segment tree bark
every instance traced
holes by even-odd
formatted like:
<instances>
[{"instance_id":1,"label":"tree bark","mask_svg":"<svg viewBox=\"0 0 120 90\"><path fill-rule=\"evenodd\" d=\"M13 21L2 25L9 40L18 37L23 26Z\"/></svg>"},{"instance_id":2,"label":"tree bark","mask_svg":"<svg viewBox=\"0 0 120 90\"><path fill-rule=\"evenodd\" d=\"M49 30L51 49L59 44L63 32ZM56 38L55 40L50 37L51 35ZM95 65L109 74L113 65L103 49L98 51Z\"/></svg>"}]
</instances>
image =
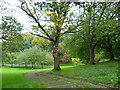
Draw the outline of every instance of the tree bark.
<instances>
[{"instance_id":1,"label":"tree bark","mask_svg":"<svg viewBox=\"0 0 120 90\"><path fill-rule=\"evenodd\" d=\"M110 61L114 61L115 60L113 52L110 52Z\"/></svg>"},{"instance_id":2,"label":"tree bark","mask_svg":"<svg viewBox=\"0 0 120 90\"><path fill-rule=\"evenodd\" d=\"M94 47L90 47L90 64L95 64L94 59L95 55L94 54Z\"/></svg>"},{"instance_id":3,"label":"tree bark","mask_svg":"<svg viewBox=\"0 0 120 90\"><path fill-rule=\"evenodd\" d=\"M60 71L61 70L60 66L59 59L58 57L54 57L54 69L52 70Z\"/></svg>"},{"instance_id":4,"label":"tree bark","mask_svg":"<svg viewBox=\"0 0 120 90\"><path fill-rule=\"evenodd\" d=\"M115 60L114 55L112 48L112 46L110 46L109 51L109 53L110 61L114 61Z\"/></svg>"},{"instance_id":5,"label":"tree bark","mask_svg":"<svg viewBox=\"0 0 120 90\"><path fill-rule=\"evenodd\" d=\"M58 49L58 43L57 45L53 47L53 52L54 64L54 69L52 70L60 71L61 70L59 60L60 62L59 58L60 60L59 56L60 57Z\"/></svg>"},{"instance_id":6,"label":"tree bark","mask_svg":"<svg viewBox=\"0 0 120 90\"><path fill-rule=\"evenodd\" d=\"M110 61L114 61L115 60L113 51L112 40L111 42L109 35L108 38L108 49Z\"/></svg>"},{"instance_id":7,"label":"tree bark","mask_svg":"<svg viewBox=\"0 0 120 90\"><path fill-rule=\"evenodd\" d=\"M34 70L34 63L32 61L32 67Z\"/></svg>"},{"instance_id":8,"label":"tree bark","mask_svg":"<svg viewBox=\"0 0 120 90\"><path fill-rule=\"evenodd\" d=\"M43 68L43 63L41 63L41 68Z\"/></svg>"}]
</instances>

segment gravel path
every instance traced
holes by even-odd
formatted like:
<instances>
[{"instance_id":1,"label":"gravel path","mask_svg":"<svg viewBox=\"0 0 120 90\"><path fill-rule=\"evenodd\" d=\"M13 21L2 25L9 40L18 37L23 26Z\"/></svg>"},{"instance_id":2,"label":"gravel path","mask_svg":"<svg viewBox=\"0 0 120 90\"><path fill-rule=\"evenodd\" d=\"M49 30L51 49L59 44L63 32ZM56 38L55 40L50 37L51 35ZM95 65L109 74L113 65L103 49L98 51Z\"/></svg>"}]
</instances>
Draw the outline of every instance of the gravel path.
<instances>
[{"instance_id":1,"label":"gravel path","mask_svg":"<svg viewBox=\"0 0 120 90\"><path fill-rule=\"evenodd\" d=\"M82 88L78 85L69 83L64 81L60 79L54 78L49 77L49 76L39 74L37 73L45 70L50 70L48 69L42 69L44 70L39 70L28 73L24 75L25 77L34 81L40 84L41 85L42 85L48 88Z\"/></svg>"},{"instance_id":2,"label":"gravel path","mask_svg":"<svg viewBox=\"0 0 120 90\"><path fill-rule=\"evenodd\" d=\"M40 71L48 70L50 69L41 69L43 70L39 70L28 73L24 75L25 77L29 79L34 81L35 82L39 83L39 84L44 86L48 88L87 88L85 87L94 88L108 88L110 89L115 88L115 87L108 85L100 83L97 83L89 81L78 79L71 78L58 75L53 74L49 74L43 73Z\"/></svg>"}]
</instances>

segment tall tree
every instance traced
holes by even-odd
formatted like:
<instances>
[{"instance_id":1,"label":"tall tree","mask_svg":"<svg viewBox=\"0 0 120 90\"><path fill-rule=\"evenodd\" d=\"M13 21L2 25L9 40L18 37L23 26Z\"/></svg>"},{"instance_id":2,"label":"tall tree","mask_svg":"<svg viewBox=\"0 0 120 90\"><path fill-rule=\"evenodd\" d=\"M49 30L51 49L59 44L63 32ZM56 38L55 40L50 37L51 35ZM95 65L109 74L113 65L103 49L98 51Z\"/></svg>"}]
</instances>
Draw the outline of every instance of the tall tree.
<instances>
[{"instance_id":1,"label":"tall tree","mask_svg":"<svg viewBox=\"0 0 120 90\"><path fill-rule=\"evenodd\" d=\"M60 57L59 52L60 54L59 50L59 47L60 37L65 34L67 33L71 33L75 31L75 27L76 28L80 25L79 20L78 18L73 20L72 14L69 13L70 9L70 3L68 2L49 2L51 3L39 2L35 3L30 1L31 0L24 0L26 1L22 2L21 7L22 10L37 23L37 26L34 26L34 29L36 29L38 33L34 34L35 35L41 37L50 41L51 41L53 49L54 65L54 69L52 70L61 70L59 63L59 55ZM64 26L66 25L67 27Z\"/></svg>"},{"instance_id":2,"label":"tall tree","mask_svg":"<svg viewBox=\"0 0 120 90\"><path fill-rule=\"evenodd\" d=\"M109 32L108 28L109 28L108 22L112 20L114 20L115 16L116 18L115 14L117 13L118 9L117 7L116 9L116 7L118 3L108 2L104 3L106 2L87 2L82 4L78 3L76 3L83 7L83 13L84 13L83 15L84 23L81 28L82 29L84 34L85 34L84 38L87 40L89 47L88 45L90 52L90 63L93 64L94 64L95 49L98 44L99 43L101 38L104 36L105 36L105 30L104 26L106 26L107 29L106 29L109 34Z\"/></svg>"},{"instance_id":3,"label":"tall tree","mask_svg":"<svg viewBox=\"0 0 120 90\"><path fill-rule=\"evenodd\" d=\"M2 59L3 63L5 60L6 55L7 57L7 53L15 52L20 51L21 47L22 47L22 43L20 42L22 42L22 38L21 34L20 34L22 29L22 25L14 18L10 16L6 16L2 17L2 23L0 25L0 29L2 32L2 42L3 48L2 46L3 55L2 53L3 59L2 57L3 61Z\"/></svg>"},{"instance_id":4,"label":"tall tree","mask_svg":"<svg viewBox=\"0 0 120 90\"><path fill-rule=\"evenodd\" d=\"M105 50L107 54L108 52L109 58L111 61L114 60L115 60L115 56L118 57L118 55L120 52L119 53L119 48L120 48L118 44L119 44L120 40L119 41L120 35L119 31L120 32L119 26L120 28L119 21L117 20L112 20L108 22L104 25L110 26L108 27L107 27L103 25L104 29L106 29L105 33L104 31L104 36L101 38L99 46L100 46L100 48L104 49L104 52Z\"/></svg>"}]
</instances>

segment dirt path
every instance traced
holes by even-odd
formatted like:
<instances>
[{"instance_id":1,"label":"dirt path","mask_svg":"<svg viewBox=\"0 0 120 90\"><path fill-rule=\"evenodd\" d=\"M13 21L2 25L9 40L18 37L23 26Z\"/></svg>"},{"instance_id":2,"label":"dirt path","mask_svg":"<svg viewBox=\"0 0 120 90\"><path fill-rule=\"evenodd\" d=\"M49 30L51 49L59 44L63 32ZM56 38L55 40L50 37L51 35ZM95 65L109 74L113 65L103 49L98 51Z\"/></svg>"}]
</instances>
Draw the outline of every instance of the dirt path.
<instances>
[{"instance_id":1,"label":"dirt path","mask_svg":"<svg viewBox=\"0 0 120 90\"><path fill-rule=\"evenodd\" d=\"M108 85L100 83L97 83L89 81L78 79L70 78L66 77L53 74L40 73L42 72L40 71L48 70L50 69L44 69L42 70L35 71L25 74L24 76L29 79L30 79L40 84L41 85L42 85L48 88L110 88L108 89L112 88L116 88L115 87Z\"/></svg>"}]
</instances>

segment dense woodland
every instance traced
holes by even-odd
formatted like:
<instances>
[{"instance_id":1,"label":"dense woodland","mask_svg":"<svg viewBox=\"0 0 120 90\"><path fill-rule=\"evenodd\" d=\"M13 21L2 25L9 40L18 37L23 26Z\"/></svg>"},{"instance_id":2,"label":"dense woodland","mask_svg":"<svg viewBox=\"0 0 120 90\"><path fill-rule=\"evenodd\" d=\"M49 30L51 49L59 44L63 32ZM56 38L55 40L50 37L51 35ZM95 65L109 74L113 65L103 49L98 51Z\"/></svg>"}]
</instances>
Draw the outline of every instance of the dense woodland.
<instances>
[{"instance_id":1,"label":"dense woodland","mask_svg":"<svg viewBox=\"0 0 120 90\"><path fill-rule=\"evenodd\" d=\"M23 0L23 2L21 2L21 10L32 20L33 24L31 30L29 30L33 32L27 33L22 33L24 30L24 25L21 24L15 17L11 16L2 16L0 25L0 29L2 33L2 41L0 44L2 44L2 64L11 64L11 66L15 65L16 64L25 65L27 68L27 65L32 64L32 68L35 68L34 65L54 65L53 71L54 70L61 70L60 65L60 63L74 63L75 65L86 64L96 64L102 62L109 61L113 61L120 60L120 26L119 22L120 18L120 2L48 2L50 3L44 2L33 2L30 0Z\"/></svg>"}]
</instances>

